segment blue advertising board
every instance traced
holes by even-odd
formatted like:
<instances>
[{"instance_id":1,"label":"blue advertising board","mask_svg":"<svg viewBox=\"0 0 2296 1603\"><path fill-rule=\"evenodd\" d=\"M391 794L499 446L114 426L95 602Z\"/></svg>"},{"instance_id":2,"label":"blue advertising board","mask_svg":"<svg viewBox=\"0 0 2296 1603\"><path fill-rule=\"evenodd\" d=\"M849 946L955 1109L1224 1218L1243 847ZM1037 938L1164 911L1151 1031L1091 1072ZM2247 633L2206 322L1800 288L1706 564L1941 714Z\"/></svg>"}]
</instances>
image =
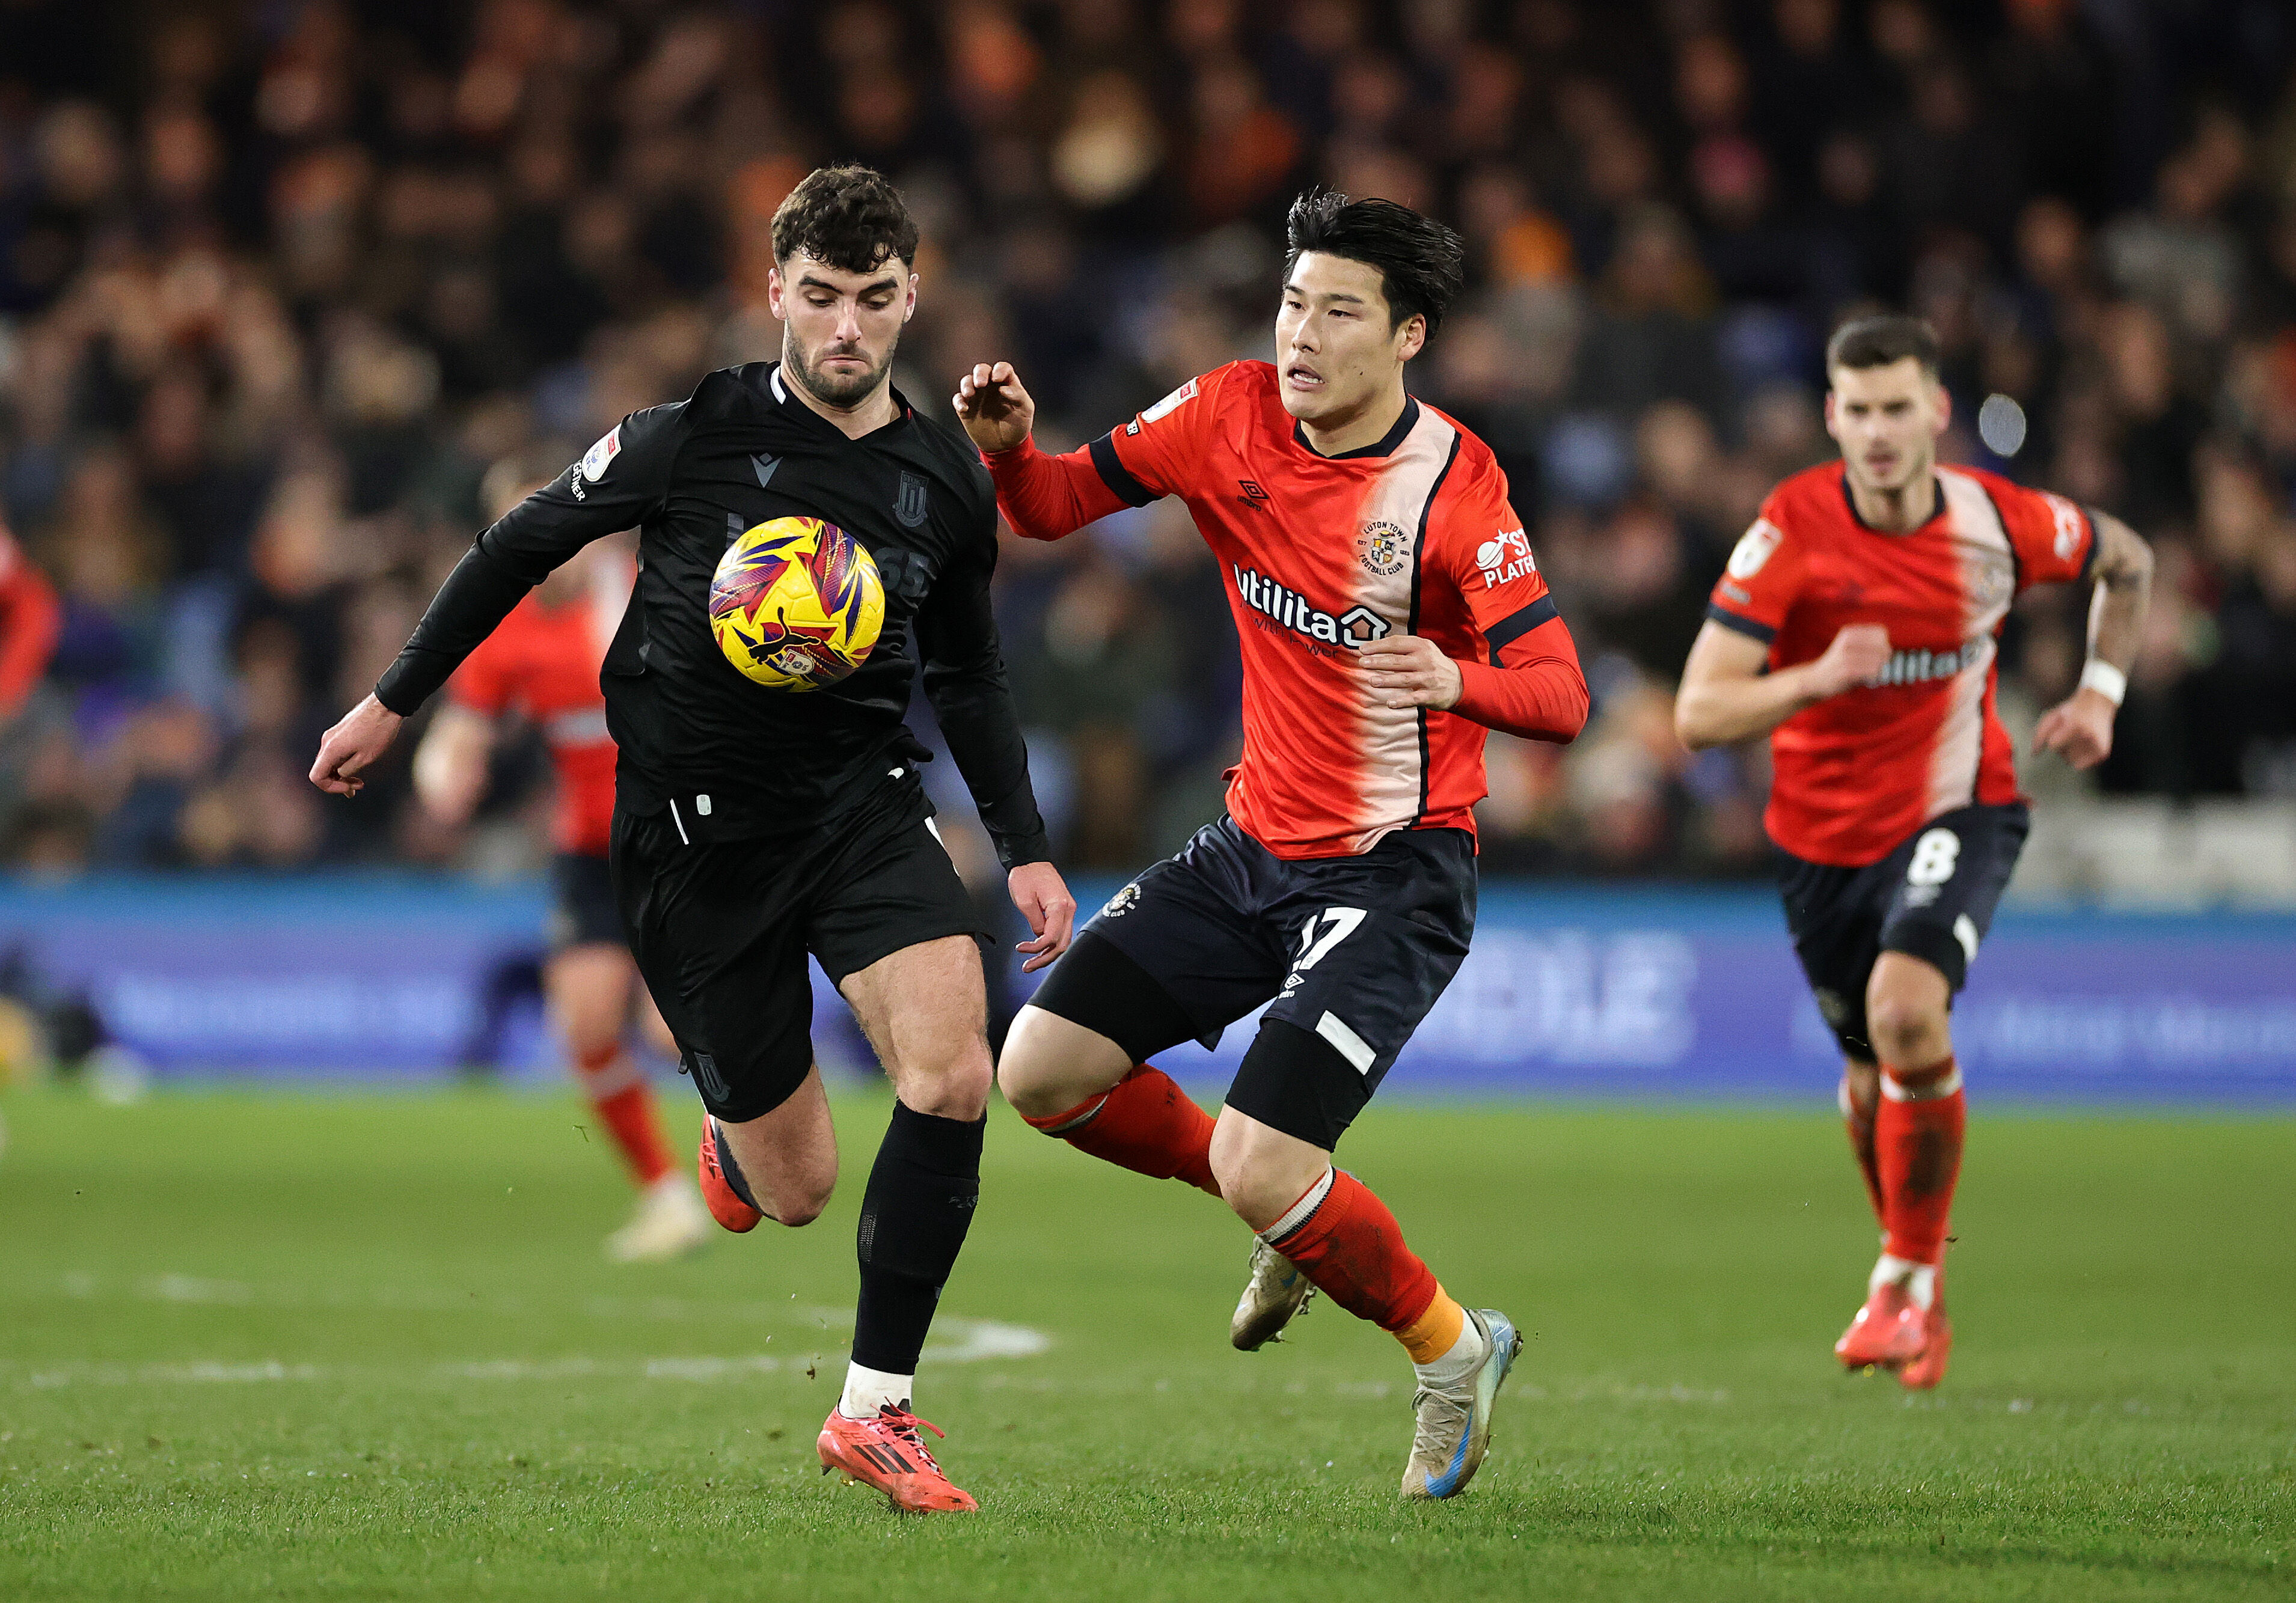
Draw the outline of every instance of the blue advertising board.
<instances>
[{"instance_id":1,"label":"blue advertising board","mask_svg":"<svg viewBox=\"0 0 2296 1603\"><path fill-rule=\"evenodd\" d=\"M86 994L116 1037L163 1074L430 1076L455 1070L504 966L538 953L547 900L538 886L480 887L446 879L378 875L285 879L125 879L0 886L0 953L15 948L44 985ZM1544 1093L1645 1097L1825 1094L1833 1081L1834 1049L1801 983L1775 900L1755 890L1546 888L1487 883L1472 953L1390 1077L1390 1090L1446 1094ZM1956 1043L1974 1088L1990 1095L2093 1100L2296 1102L2296 914L2147 915L2010 910L1997 921L1956 1016ZM1250 1018L1229 1027L1214 1051L1187 1045L1158 1060L1182 1079L1216 1086L1231 1073L1253 1034ZM840 1004L816 972L824 1059L858 1055ZM529 1017L505 1052L512 1066L546 1071L550 1050Z\"/></svg>"}]
</instances>

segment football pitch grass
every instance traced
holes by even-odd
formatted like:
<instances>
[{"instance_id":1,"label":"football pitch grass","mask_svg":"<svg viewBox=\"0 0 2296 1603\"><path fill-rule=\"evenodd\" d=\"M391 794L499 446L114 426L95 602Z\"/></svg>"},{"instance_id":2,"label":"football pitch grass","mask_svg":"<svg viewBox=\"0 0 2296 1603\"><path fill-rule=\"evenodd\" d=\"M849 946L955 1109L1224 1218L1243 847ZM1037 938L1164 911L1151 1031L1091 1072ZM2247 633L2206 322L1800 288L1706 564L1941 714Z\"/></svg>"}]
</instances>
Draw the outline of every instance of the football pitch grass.
<instances>
[{"instance_id":1,"label":"football pitch grass","mask_svg":"<svg viewBox=\"0 0 2296 1603\"><path fill-rule=\"evenodd\" d=\"M1208 1198L1101 1166L993 1108L981 1210L920 1378L919 1410L949 1430L942 1461L983 1503L977 1517L907 1518L818 1473L812 1439L842 1374L855 1208L888 1104L881 1095L839 1100L847 1173L830 1214L804 1231L760 1231L670 1266L612 1267L598 1250L626 1198L570 1097L477 1091L397 1095L164 1094L120 1108L53 1090L0 1097L11 1137L0 1162L0 1599L2223 1599L2296 1593L2296 1126L2284 1118L2007 1114L1979 1108L1950 1269L1959 1343L1945 1388L1926 1397L1836 1370L1827 1348L1860 1296L1874 1238L1838 1127L1824 1110L1375 1106L1343 1159L1392 1202L1418 1248L1464 1298L1508 1309L1529 1336L1480 1479L1452 1503L1405 1506L1395 1493L1409 1435L1409 1371L1392 1340L1319 1302L1283 1345L1242 1356L1225 1339L1249 1238ZM695 1118L670 1086L682 1144Z\"/></svg>"}]
</instances>

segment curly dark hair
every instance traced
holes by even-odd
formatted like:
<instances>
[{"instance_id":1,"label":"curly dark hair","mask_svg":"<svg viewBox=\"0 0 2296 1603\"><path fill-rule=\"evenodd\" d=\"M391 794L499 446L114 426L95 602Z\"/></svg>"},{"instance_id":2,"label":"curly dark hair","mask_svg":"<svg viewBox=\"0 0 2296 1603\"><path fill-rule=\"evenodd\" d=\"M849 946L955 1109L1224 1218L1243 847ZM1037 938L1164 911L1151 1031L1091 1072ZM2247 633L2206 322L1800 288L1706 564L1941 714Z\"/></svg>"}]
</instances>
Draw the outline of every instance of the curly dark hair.
<instances>
[{"instance_id":1,"label":"curly dark hair","mask_svg":"<svg viewBox=\"0 0 2296 1603\"><path fill-rule=\"evenodd\" d=\"M776 210L771 223L773 251L777 263L785 263L800 252L850 273L871 273L890 260L914 263L920 231L897 189L882 174L862 165L846 165L815 169L795 187Z\"/></svg>"},{"instance_id":2,"label":"curly dark hair","mask_svg":"<svg viewBox=\"0 0 2296 1603\"><path fill-rule=\"evenodd\" d=\"M1303 193L1292 204L1287 218L1286 282L1301 255L1312 251L1361 262L1381 270L1382 292L1390 310L1390 327L1398 327L1414 315L1424 316L1430 338L1438 330L1447 307L1464 288L1464 245L1460 235L1447 226L1397 202L1378 198L1351 201L1344 192L1324 191Z\"/></svg>"}]
</instances>

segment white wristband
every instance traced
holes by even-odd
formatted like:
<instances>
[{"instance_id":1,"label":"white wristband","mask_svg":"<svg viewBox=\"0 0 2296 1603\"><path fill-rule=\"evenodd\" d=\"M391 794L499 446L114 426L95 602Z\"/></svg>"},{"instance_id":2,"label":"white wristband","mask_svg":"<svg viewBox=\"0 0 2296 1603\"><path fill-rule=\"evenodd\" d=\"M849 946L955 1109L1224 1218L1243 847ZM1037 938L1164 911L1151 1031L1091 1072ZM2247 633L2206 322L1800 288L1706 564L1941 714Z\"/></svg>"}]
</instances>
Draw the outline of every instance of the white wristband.
<instances>
[{"instance_id":1,"label":"white wristband","mask_svg":"<svg viewBox=\"0 0 2296 1603\"><path fill-rule=\"evenodd\" d=\"M2079 688L2096 691L2117 707L2122 704L2126 693L2128 682L2124 672L2106 661L2092 658L2087 661L2079 679Z\"/></svg>"}]
</instances>

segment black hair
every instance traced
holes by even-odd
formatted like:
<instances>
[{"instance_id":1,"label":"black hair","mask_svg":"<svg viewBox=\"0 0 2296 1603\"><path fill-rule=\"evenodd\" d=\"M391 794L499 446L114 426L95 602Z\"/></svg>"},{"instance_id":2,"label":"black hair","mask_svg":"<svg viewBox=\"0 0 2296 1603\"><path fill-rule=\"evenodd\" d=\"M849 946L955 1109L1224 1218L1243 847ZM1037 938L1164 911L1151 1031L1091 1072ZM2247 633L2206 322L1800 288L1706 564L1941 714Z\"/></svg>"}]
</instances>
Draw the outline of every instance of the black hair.
<instances>
[{"instance_id":1,"label":"black hair","mask_svg":"<svg viewBox=\"0 0 2296 1603\"><path fill-rule=\"evenodd\" d=\"M1825 358L1828 372L1837 368L1861 370L1887 366L1909 357L1915 359L1924 373L1934 380L1939 372L1939 347L1936 332L1926 321L1908 315L1892 314L1860 317L1842 324L1829 340Z\"/></svg>"},{"instance_id":2,"label":"black hair","mask_svg":"<svg viewBox=\"0 0 2296 1603\"><path fill-rule=\"evenodd\" d=\"M1464 288L1464 245L1460 235L1447 226L1397 202L1377 198L1352 201L1341 192L1324 191L1303 193L1292 204L1287 218L1286 282L1302 254L1315 252L1361 262L1381 270L1382 292L1390 310L1390 327L1398 327L1414 315L1424 316L1429 337L1439 328L1445 312Z\"/></svg>"},{"instance_id":3,"label":"black hair","mask_svg":"<svg viewBox=\"0 0 2296 1603\"><path fill-rule=\"evenodd\" d=\"M771 223L772 246L776 263L784 263L800 252L837 268L857 274L873 272L890 259L914 264L920 231L897 189L882 174L862 165L847 165L816 169L806 176L777 208Z\"/></svg>"}]
</instances>

